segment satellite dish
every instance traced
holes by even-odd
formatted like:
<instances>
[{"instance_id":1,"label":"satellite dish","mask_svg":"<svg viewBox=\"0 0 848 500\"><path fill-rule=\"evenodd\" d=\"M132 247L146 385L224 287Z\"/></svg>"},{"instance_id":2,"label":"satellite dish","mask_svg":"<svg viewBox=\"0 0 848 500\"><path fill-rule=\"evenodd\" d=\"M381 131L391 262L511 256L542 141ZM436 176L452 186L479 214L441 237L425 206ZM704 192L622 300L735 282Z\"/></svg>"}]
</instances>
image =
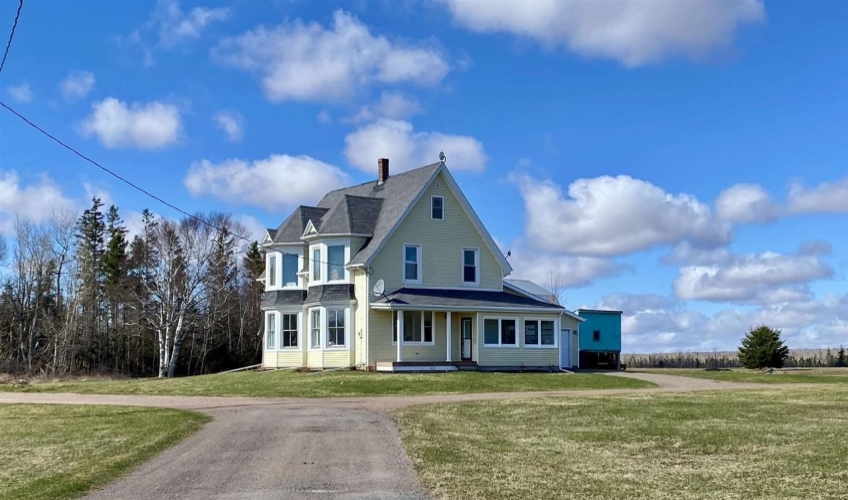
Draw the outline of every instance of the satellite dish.
<instances>
[{"instance_id":1,"label":"satellite dish","mask_svg":"<svg viewBox=\"0 0 848 500\"><path fill-rule=\"evenodd\" d=\"M440 152L439 154L439 158L442 163L446 162L446 156L444 152Z\"/></svg>"},{"instance_id":2,"label":"satellite dish","mask_svg":"<svg viewBox=\"0 0 848 500\"><path fill-rule=\"evenodd\" d=\"M372 290L373 295L378 297L383 296L385 289L385 284L383 279L379 279L375 284Z\"/></svg>"}]
</instances>

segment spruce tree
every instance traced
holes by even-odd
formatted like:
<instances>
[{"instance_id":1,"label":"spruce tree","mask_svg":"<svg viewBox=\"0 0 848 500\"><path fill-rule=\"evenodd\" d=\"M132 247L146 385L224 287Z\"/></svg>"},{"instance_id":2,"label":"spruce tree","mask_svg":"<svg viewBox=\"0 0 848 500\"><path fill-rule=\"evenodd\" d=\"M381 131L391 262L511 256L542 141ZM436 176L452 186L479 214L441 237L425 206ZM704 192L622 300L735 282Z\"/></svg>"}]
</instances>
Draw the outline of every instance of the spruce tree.
<instances>
[{"instance_id":1,"label":"spruce tree","mask_svg":"<svg viewBox=\"0 0 848 500\"><path fill-rule=\"evenodd\" d=\"M755 328L750 329L742 341L742 345L738 350L738 357L743 366L750 369L775 368L782 368L790 350L785 345L781 338L781 330L772 328L766 325L760 325Z\"/></svg>"},{"instance_id":2,"label":"spruce tree","mask_svg":"<svg viewBox=\"0 0 848 500\"><path fill-rule=\"evenodd\" d=\"M844 347L840 345L840 347L837 353L836 361L835 362L835 366L840 367L845 367L847 366L846 362L846 358L845 351Z\"/></svg>"}]
</instances>

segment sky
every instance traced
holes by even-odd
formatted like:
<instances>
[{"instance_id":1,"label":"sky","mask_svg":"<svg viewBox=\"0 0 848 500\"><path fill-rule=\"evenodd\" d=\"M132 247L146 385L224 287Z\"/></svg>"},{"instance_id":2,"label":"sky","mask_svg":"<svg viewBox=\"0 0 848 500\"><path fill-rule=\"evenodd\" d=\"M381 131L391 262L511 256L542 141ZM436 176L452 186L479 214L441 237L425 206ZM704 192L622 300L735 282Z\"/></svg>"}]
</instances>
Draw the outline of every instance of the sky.
<instances>
[{"instance_id":1,"label":"sky","mask_svg":"<svg viewBox=\"0 0 848 500\"><path fill-rule=\"evenodd\" d=\"M762 2L758 0L606 0L517 1L427 0L326 2L230 0L45 1L25 3L0 84L0 99L32 121L110 169L188 211L232 211L256 238L282 221L297 204L315 204L327 190L376 178L376 158L389 157L393 174L435 162L441 150L461 188L514 267L514 275L544 284L553 275L563 281L565 306L622 309L625 352L734 350L748 328L764 323L781 329L790 348L848 345L848 142L843 125L848 114L848 59L840 56L848 46L846 2ZM0 109L0 230L7 234L16 219L40 221L56 210L82 210L94 195L117 205L132 231L145 207L164 217L180 216L39 135L8 111ZM0 4L0 33L5 41L18 2Z\"/></svg>"}]
</instances>

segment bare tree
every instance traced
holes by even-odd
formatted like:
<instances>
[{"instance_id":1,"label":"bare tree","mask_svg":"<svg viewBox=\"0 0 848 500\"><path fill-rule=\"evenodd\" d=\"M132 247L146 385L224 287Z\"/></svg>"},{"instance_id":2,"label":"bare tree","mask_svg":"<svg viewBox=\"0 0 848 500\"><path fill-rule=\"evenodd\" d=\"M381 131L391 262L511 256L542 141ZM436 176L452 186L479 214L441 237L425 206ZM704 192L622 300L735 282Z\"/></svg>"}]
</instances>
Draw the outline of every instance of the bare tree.
<instances>
[{"instance_id":1,"label":"bare tree","mask_svg":"<svg viewBox=\"0 0 848 500\"><path fill-rule=\"evenodd\" d=\"M551 303L559 305L565 305L565 291L566 289L565 282L560 271L550 271L546 278L544 288L551 294L547 298Z\"/></svg>"}]
</instances>

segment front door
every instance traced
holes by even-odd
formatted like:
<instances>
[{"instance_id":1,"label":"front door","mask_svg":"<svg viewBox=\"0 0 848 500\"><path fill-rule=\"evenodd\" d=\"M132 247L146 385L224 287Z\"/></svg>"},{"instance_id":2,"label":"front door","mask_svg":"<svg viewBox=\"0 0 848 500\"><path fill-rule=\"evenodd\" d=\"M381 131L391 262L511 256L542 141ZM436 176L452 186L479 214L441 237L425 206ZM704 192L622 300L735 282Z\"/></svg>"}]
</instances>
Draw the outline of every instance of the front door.
<instances>
[{"instance_id":1,"label":"front door","mask_svg":"<svg viewBox=\"0 0 848 500\"><path fill-rule=\"evenodd\" d=\"M471 360L472 356L472 318L468 317L461 318L461 360Z\"/></svg>"},{"instance_id":2,"label":"front door","mask_svg":"<svg viewBox=\"0 0 848 500\"><path fill-rule=\"evenodd\" d=\"M571 330L567 329L563 329L560 333L560 367L568 369L572 368L571 357L571 335Z\"/></svg>"}]
</instances>

